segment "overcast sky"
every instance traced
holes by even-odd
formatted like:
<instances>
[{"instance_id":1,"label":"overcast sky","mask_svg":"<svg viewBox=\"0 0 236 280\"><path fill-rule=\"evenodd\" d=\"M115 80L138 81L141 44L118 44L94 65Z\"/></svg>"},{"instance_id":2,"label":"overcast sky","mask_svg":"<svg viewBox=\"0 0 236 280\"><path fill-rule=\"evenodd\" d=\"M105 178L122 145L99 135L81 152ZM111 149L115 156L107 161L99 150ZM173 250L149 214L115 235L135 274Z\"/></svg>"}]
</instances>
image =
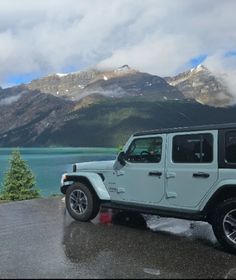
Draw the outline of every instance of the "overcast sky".
<instances>
[{"instance_id":1,"label":"overcast sky","mask_svg":"<svg viewBox=\"0 0 236 280\"><path fill-rule=\"evenodd\" d=\"M187 69L200 62L205 64L214 69L235 72L236 68L236 0L106 0L0 0L0 85L5 86L22 82L54 72L65 72L81 70L93 66L103 68L118 67L124 64L128 64L133 68L162 76L172 75Z\"/></svg>"}]
</instances>

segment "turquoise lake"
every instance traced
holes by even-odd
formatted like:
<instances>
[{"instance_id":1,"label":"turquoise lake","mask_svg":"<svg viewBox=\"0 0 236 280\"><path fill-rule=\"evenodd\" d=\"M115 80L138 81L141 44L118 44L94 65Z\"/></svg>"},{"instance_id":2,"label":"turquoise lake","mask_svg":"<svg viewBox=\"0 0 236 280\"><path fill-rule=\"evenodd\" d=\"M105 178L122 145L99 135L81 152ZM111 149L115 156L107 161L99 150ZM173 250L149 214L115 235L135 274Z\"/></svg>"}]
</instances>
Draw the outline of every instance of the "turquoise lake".
<instances>
[{"instance_id":1,"label":"turquoise lake","mask_svg":"<svg viewBox=\"0 0 236 280\"><path fill-rule=\"evenodd\" d=\"M66 172L72 172L72 164L76 162L98 161L115 159L117 153L117 149L109 148L21 148L20 151L22 158L27 161L28 164L34 173L36 177L37 185L40 188L42 196L47 197L53 194L60 194L60 183L61 175ZM0 148L0 186L3 180L4 174L9 167L9 161L12 149L8 148Z\"/></svg>"}]
</instances>

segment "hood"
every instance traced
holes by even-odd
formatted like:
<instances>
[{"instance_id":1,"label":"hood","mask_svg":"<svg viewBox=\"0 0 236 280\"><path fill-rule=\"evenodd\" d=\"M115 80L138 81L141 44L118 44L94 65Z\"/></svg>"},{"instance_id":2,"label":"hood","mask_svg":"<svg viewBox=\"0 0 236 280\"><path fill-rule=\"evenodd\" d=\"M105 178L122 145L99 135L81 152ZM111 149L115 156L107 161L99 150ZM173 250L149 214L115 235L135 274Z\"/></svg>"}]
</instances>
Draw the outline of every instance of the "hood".
<instances>
[{"instance_id":1,"label":"hood","mask_svg":"<svg viewBox=\"0 0 236 280\"><path fill-rule=\"evenodd\" d=\"M96 161L90 162L76 163L76 168L78 172L81 171L100 171L104 170L105 171L109 170L113 170L113 166L115 162L115 160L110 160L112 161Z\"/></svg>"}]
</instances>

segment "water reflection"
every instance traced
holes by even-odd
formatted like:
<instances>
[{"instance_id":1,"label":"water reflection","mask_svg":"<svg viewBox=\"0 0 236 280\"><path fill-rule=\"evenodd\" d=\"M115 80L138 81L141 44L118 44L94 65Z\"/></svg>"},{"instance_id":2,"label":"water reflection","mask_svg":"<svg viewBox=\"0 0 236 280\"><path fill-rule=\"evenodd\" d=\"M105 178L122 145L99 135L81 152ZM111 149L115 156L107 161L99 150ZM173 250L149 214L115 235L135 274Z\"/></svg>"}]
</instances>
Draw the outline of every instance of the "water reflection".
<instances>
[{"instance_id":1,"label":"water reflection","mask_svg":"<svg viewBox=\"0 0 236 280\"><path fill-rule=\"evenodd\" d=\"M95 248L94 246L97 239L97 234L96 227L94 224L90 223L85 223L81 226L78 222L74 221L64 228L64 241L63 239L64 250L67 257L73 262L80 262L87 261L92 258L94 257L94 253Z\"/></svg>"},{"instance_id":2,"label":"water reflection","mask_svg":"<svg viewBox=\"0 0 236 280\"><path fill-rule=\"evenodd\" d=\"M205 244L198 240L189 240L184 236L163 233L162 231L156 232L147 229L146 217L134 212L125 212L107 210L103 209L97 217L91 223L82 223L74 221L70 222L64 226L64 235L63 242L65 255L71 262L75 264L81 269L92 271L94 277L101 278L143 278L147 277L178 278L192 277L202 278L206 277L227 278L235 278L235 272L234 266L235 262L235 257L216 250L211 246ZM203 227L203 224L190 224L187 231L191 230L195 231L198 226ZM171 229L178 222L177 220L171 225Z\"/></svg>"},{"instance_id":3,"label":"water reflection","mask_svg":"<svg viewBox=\"0 0 236 280\"><path fill-rule=\"evenodd\" d=\"M143 216L140 214L136 212L124 211L122 211L113 216L113 220L112 220L114 224L123 225L121 226L126 226L139 229L147 229L147 224Z\"/></svg>"},{"instance_id":4,"label":"water reflection","mask_svg":"<svg viewBox=\"0 0 236 280\"><path fill-rule=\"evenodd\" d=\"M154 232L158 233L162 233L182 236L192 240L198 240L203 243L212 246L217 246L217 241L213 232L212 227L208 223L176 219L172 218L162 218L158 216L148 215L144 215L137 212L131 211L126 211L106 209L105 208L100 210L99 214L93 222L103 224L114 224L123 226L131 228L146 230L148 229Z\"/></svg>"},{"instance_id":5,"label":"water reflection","mask_svg":"<svg viewBox=\"0 0 236 280\"><path fill-rule=\"evenodd\" d=\"M212 228L209 224L205 222L195 221L184 220L171 218L163 218L155 216L146 215L145 218L148 228L155 232L160 233L160 232L173 235L177 235L185 237L192 240L197 240L202 243L206 244L209 246L219 246L219 245L213 232Z\"/></svg>"},{"instance_id":6,"label":"water reflection","mask_svg":"<svg viewBox=\"0 0 236 280\"><path fill-rule=\"evenodd\" d=\"M144 217L139 213L138 212L130 211L125 211L106 209L101 209L100 213L99 214L96 218L94 222L96 223L107 224L114 224L133 228L140 229L147 229L147 224Z\"/></svg>"},{"instance_id":7,"label":"water reflection","mask_svg":"<svg viewBox=\"0 0 236 280\"><path fill-rule=\"evenodd\" d=\"M115 248L116 240L113 235L107 235L105 240L103 234L104 228L101 227L101 225L110 225L114 224L138 229L147 229L146 223L144 217L138 213L125 211L116 211L108 209L102 209L97 217L90 223L81 223L73 221L64 227L64 238L63 242L66 256L73 262L86 262L90 261L95 258L97 254L104 254L109 252L109 258L113 251L112 249ZM112 244L115 245L111 247L107 246Z\"/></svg>"},{"instance_id":8,"label":"water reflection","mask_svg":"<svg viewBox=\"0 0 236 280\"><path fill-rule=\"evenodd\" d=\"M81 223L74 221L64 226L64 238L63 242L65 250L66 256L70 258L71 260L76 262L83 261L88 261L88 259L94 257L94 250L98 249L107 248L107 244L111 244L115 242L114 236L107 235L105 241L103 237L103 232L104 228L99 227L99 225L110 225L114 224L133 228L140 229L147 229L147 226L145 220L141 214L135 212L123 211L116 211L108 209L102 209L96 218L92 222L88 223Z\"/></svg>"}]
</instances>

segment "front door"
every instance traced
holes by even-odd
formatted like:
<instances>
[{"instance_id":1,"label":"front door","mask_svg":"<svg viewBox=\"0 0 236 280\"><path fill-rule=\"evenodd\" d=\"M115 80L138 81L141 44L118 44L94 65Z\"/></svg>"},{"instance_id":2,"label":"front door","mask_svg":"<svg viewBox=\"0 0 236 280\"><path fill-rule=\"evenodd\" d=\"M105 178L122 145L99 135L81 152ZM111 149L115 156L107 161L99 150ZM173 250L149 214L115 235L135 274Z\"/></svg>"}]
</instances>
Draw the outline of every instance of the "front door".
<instances>
[{"instance_id":1,"label":"front door","mask_svg":"<svg viewBox=\"0 0 236 280\"><path fill-rule=\"evenodd\" d=\"M115 188L112 188L111 197L113 201L133 202L139 204L156 204L161 201L164 195L164 179L165 155L166 135L154 135L156 136L142 137L135 138L131 143L126 152L126 165L121 168L121 169L114 171Z\"/></svg>"},{"instance_id":2,"label":"front door","mask_svg":"<svg viewBox=\"0 0 236 280\"><path fill-rule=\"evenodd\" d=\"M217 131L205 132L168 134L168 151L166 171L166 192L167 206L183 208L195 209L217 180L218 176L217 149Z\"/></svg>"}]
</instances>

